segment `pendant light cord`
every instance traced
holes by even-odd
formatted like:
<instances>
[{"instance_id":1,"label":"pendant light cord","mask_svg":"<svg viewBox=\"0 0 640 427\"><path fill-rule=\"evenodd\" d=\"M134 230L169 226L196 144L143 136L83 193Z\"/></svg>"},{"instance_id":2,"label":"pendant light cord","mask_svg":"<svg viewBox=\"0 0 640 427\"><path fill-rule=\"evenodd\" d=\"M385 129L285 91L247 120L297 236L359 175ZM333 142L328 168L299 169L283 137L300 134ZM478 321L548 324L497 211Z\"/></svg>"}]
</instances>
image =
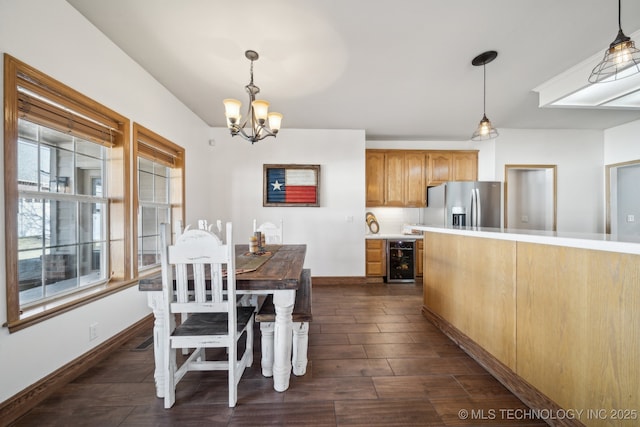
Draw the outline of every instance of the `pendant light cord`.
<instances>
[{"instance_id":1,"label":"pendant light cord","mask_svg":"<svg viewBox=\"0 0 640 427\"><path fill-rule=\"evenodd\" d=\"M621 24L621 0L618 1L619 5L619 11L618 16L619 30L622 31Z\"/></svg>"},{"instance_id":2,"label":"pendant light cord","mask_svg":"<svg viewBox=\"0 0 640 427\"><path fill-rule=\"evenodd\" d=\"M483 115L487 116L486 115L486 64L487 63L483 64Z\"/></svg>"}]
</instances>

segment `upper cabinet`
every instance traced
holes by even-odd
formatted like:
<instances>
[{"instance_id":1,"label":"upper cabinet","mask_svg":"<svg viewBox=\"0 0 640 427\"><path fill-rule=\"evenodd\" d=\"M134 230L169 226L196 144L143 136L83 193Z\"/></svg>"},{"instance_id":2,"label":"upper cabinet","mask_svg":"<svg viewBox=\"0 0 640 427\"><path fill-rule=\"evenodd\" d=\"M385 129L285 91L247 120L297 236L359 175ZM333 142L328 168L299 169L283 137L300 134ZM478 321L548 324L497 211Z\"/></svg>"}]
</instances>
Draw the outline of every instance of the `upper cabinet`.
<instances>
[{"instance_id":1,"label":"upper cabinet","mask_svg":"<svg viewBox=\"0 0 640 427\"><path fill-rule=\"evenodd\" d=\"M448 181L457 180L477 180L477 151L440 151L418 150L366 150L366 207L382 206L397 207L426 207L426 188Z\"/></svg>"},{"instance_id":2,"label":"upper cabinet","mask_svg":"<svg viewBox=\"0 0 640 427\"><path fill-rule=\"evenodd\" d=\"M452 181L473 181L477 180L477 164L478 160L477 156L477 152L453 152L452 157Z\"/></svg>"},{"instance_id":3,"label":"upper cabinet","mask_svg":"<svg viewBox=\"0 0 640 427\"><path fill-rule=\"evenodd\" d=\"M405 197L407 178L405 157L405 153L401 151L390 151L385 153L386 159L385 166L386 166L385 189L385 206L396 206L400 207L405 206L406 199Z\"/></svg>"},{"instance_id":4,"label":"upper cabinet","mask_svg":"<svg viewBox=\"0 0 640 427\"><path fill-rule=\"evenodd\" d=\"M438 185L444 182L452 180L452 152L434 152L427 155L428 169L428 173L427 186L433 186Z\"/></svg>"},{"instance_id":5,"label":"upper cabinet","mask_svg":"<svg viewBox=\"0 0 640 427\"><path fill-rule=\"evenodd\" d=\"M426 162L427 154L423 152L405 152L405 173L404 175L406 179L405 186L405 206L416 207L421 207L426 206Z\"/></svg>"},{"instance_id":6,"label":"upper cabinet","mask_svg":"<svg viewBox=\"0 0 640 427\"><path fill-rule=\"evenodd\" d=\"M366 206L384 206L385 200L385 153L381 151L366 150Z\"/></svg>"}]
</instances>

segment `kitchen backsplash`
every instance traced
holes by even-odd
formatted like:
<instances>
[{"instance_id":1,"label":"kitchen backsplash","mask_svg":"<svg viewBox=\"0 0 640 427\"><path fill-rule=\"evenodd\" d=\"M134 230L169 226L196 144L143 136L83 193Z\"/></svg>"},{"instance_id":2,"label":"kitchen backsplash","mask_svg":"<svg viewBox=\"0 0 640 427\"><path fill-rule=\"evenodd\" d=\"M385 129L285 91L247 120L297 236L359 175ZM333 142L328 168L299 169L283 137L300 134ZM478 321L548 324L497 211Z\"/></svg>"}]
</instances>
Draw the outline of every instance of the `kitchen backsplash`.
<instances>
[{"instance_id":1,"label":"kitchen backsplash","mask_svg":"<svg viewBox=\"0 0 640 427\"><path fill-rule=\"evenodd\" d=\"M371 212L375 215L380 228L379 234L402 234L403 225L408 224L415 224L420 223L422 208L401 208L379 207L377 208L367 208L365 212ZM367 234L371 234L364 219L364 213L363 216L363 225L365 228Z\"/></svg>"}]
</instances>

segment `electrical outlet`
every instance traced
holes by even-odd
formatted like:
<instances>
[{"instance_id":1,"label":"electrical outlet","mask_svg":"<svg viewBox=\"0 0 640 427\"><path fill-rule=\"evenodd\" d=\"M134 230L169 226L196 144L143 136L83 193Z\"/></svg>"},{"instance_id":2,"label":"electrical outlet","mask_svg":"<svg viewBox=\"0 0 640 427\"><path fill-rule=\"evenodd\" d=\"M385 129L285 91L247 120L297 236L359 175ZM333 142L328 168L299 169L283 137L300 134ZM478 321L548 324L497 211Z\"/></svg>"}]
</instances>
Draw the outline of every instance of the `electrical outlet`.
<instances>
[{"instance_id":1,"label":"electrical outlet","mask_svg":"<svg viewBox=\"0 0 640 427\"><path fill-rule=\"evenodd\" d=\"M521 221L524 223L528 223L529 219L527 215L523 215L521 218Z\"/></svg>"},{"instance_id":2,"label":"electrical outlet","mask_svg":"<svg viewBox=\"0 0 640 427\"><path fill-rule=\"evenodd\" d=\"M91 341L96 339L97 337L97 329L98 323L91 323L89 327L89 340Z\"/></svg>"},{"instance_id":3,"label":"electrical outlet","mask_svg":"<svg viewBox=\"0 0 640 427\"><path fill-rule=\"evenodd\" d=\"M629 214L628 216L627 214L626 220L628 223L632 223L635 222L635 216L633 214Z\"/></svg>"},{"instance_id":4,"label":"electrical outlet","mask_svg":"<svg viewBox=\"0 0 640 427\"><path fill-rule=\"evenodd\" d=\"M347 215L349 216L346 216L346 222L351 223L353 223L354 219L355 218L351 215Z\"/></svg>"}]
</instances>

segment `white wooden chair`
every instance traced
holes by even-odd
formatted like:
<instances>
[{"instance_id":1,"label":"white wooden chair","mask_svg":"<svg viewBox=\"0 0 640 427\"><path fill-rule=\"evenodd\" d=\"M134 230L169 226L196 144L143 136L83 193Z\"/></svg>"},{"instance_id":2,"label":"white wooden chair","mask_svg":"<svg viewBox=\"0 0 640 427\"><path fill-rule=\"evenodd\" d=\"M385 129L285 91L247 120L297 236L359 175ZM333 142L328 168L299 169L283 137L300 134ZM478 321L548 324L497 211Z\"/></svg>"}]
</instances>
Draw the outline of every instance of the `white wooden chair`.
<instances>
[{"instance_id":1,"label":"white wooden chair","mask_svg":"<svg viewBox=\"0 0 640 427\"><path fill-rule=\"evenodd\" d=\"M271 222L265 222L260 225L256 230L259 231L265 236L265 244L283 244L283 222L281 219L279 226Z\"/></svg>"},{"instance_id":2,"label":"white wooden chair","mask_svg":"<svg viewBox=\"0 0 640 427\"><path fill-rule=\"evenodd\" d=\"M237 400L237 386L245 368L252 365L254 307L238 307L236 303L236 287L235 258L231 223L226 224L227 243L223 244L215 235L206 230L188 229L177 238L174 246L167 246L168 226L162 228L162 268L163 300L165 305L164 370L165 375L164 406L169 409L175 402L175 387L188 371L228 370L229 407L235 407ZM206 348L226 348L226 360L207 360L205 352ZM176 349L194 349L178 367ZM239 339L246 334L245 347L238 359ZM188 315L176 328L175 321L177 314ZM223 290L223 267L226 263L227 287Z\"/></svg>"}]
</instances>

